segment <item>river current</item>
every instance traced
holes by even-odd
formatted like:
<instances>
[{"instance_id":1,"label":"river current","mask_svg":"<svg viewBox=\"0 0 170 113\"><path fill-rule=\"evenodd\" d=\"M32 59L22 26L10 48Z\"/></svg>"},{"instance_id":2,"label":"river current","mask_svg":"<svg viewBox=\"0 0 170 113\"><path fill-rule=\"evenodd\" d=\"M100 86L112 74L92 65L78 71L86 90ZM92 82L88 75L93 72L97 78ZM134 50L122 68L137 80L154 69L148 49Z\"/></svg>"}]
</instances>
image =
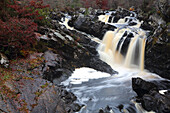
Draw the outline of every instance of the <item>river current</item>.
<instances>
[{"instance_id":1,"label":"river current","mask_svg":"<svg viewBox=\"0 0 170 113\"><path fill-rule=\"evenodd\" d=\"M147 31L140 29L141 22L135 18L135 13L133 17L131 15L119 20L116 24L112 22L114 18L113 16L111 23L108 21L110 16L112 12L110 12L105 15L100 15L98 19L106 24L114 25L118 28L113 31L108 31L105 35L102 40L96 41L99 43L99 47L97 49L100 55L100 59L110 65L114 70L118 72L118 74L111 75L107 73L100 72L90 68L86 67L79 68L75 70L71 77L61 83L63 85L67 86L67 90L73 92L78 98L78 102L85 105L84 106L79 113L98 113L100 108L104 108L108 106L112 107L111 113L121 113L117 107L120 105L124 106L123 113L129 113L128 108L130 105L134 109L136 113L149 113L141 108L140 104L133 101L133 97L137 95L132 89L132 77L138 77L142 78L147 81L158 80L164 80L159 76L144 69L144 62L145 44L147 37ZM128 47L124 47L124 42L125 44L127 39L130 39ZM63 23L69 30L68 23L67 25L68 19L66 19L67 22ZM130 22L137 23L132 26L128 26ZM125 53L121 53L123 48L127 48ZM133 36L128 38L129 34Z\"/></svg>"}]
</instances>

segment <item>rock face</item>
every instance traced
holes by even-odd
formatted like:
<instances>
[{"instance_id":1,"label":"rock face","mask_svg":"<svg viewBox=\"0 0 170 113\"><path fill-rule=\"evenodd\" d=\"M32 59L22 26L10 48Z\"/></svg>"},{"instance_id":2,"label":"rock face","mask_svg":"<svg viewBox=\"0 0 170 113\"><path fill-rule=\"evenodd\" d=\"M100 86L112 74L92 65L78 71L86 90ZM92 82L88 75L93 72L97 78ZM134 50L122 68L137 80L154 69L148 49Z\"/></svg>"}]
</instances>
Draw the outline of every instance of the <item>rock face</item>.
<instances>
[{"instance_id":1,"label":"rock face","mask_svg":"<svg viewBox=\"0 0 170 113\"><path fill-rule=\"evenodd\" d=\"M99 14L103 14L104 15L109 12L98 13L98 11L95 11L97 12L92 15L89 15L85 16L81 14L81 16L75 16L70 20L68 24L72 27L74 27L76 29L86 33L94 36L100 38L98 39L102 39L105 33L110 30L113 31L114 31L115 28L116 30L116 26L111 25L107 24L103 23L105 22L98 21L98 18ZM119 22L118 21L118 20L123 18L127 16L135 17L134 13L131 12L123 8L120 8L120 7L115 11L117 12L113 12L109 18L108 22L109 21L110 23L112 19L114 16L113 23ZM129 25L133 25L137 23L129 22Z\"/></svg>"},{"instance_id":2,"label":"rock face","mask_svg":"<svg viewBox=\"0 0 170 113\"><path fill-rule=\"evenodd\" d=\"M170 16L170 9L169 4L170 6L169 0L157 0L156 2L156 6L157 10L159 10L162 15L162 18L167 22L169 22Z\"/></svg>"},{"instance_id":3,"label":"rock face","mask_svg":"<svg viewBox=\"0 0 170 113\"><path fill-rule=\"evenodd\" d=\"M169 20L169 8L167 8L168 1L166 0L157 0L156 2L157 12L159 12L157 15L156 13L154 14L149 16L149 18L151 21L151 25L150 25L153 29L149 38L148 39L147 43L145 61L145 65L146 69L147 69L152 72L156 73L162 77L169 79L170 79L170 58L170 38L169 34L170 26L167 20Z\"/></svg>"},{"instance_id":4,"label":"rock face","mask_svg":"<svg viewBox=\"0 0 170 113\"><path fill-rule=\"evenodd\" d=\"M10 66L11 70L13 70L11 76L13 80L6 80L1 90L0 105L0 112L6 112L4 113L11 112L15 113L24 112L30 112L35 113L39 112L44 113L44 112L57 113L69 113L76 112L80 110L81 106L76 103L75 104L76 97L74 94L65 90L64 87L58 86L56 86L50 82L42 78L43 71L42 70L41 65L44 65L43 60L52 59L54 58L45 57L47 58L43 59L43 53L33 53L35 54L31 54L28 58L15 61L12 61L12 62ZM52 66L53 64L48 63L47 62L48 66Z\"/></svg>"},{"instance_id":5,"label":"rock face","mask_svg":"<svg viewBox=\"0 0 170 113\"><path fill-rule=\"evenodd\" d=\"M114 30L116 27L109 25L105 25L105 23L98 21L95 20L94 22L93 18L91 18L87 16L88 17L79 17L76 19L71 19L73 20L69 21L69 25L74 27L76 29L86 33L94 36L100 38L98 39L102 39L106 31L110 30Z\"/></svg>"},{"instance_id":6,"label":"rock face","mask_svg":"<svg viewBox=\"0 0 170 113\"><path fill-rule=\"evenodd\" d=\"M165 93L164 95L159 93L160 88L157 84L150 82L145 81L140 78L132 78L132 84L133 90L137 93L138 97L137 97L139 102L140 102L143 108L148 111L155 111L157 113L169 113L170 111L170 105L169 98L170 100L169 92ZM163 87L168 90L169 90L169 85L168 87Z\"/></svg>"},{"instance_id":7,"label":"rock face","mask_svg":"<svg viewBox=\"0 0 170 113\"><path fill-rule=\"evenodd\" d=\"M170 51L170 46L166 44L157 44L159 43L155 44L154 45L150 50L149 49L146 55L146 59L145 62L146 68L152 72L159 74L160 76L165 78L170 79L170 69L169 71L170 67L170 56L169 49Z\"/></svg>"}]
</instances>

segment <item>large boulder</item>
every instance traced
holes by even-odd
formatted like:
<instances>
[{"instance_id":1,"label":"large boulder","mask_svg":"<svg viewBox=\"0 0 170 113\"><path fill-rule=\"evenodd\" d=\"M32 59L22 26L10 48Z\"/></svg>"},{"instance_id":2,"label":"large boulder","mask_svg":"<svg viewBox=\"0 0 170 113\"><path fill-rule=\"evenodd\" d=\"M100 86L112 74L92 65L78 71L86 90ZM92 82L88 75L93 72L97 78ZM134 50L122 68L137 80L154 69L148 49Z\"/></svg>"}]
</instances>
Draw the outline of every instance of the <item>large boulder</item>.
<instances>
[{"instance_id":1,"label":"large boulder","mask_svg":"<svg viewBox=\"0 0 170 113\"><path fill-rule=\"evenodd\" d=\"M94 36L100 38L98 39L102 39L106 31L110 30L114 30L116 28L115 26L107 25L103 22L101 22L97 20L98 18L99 13L96 13L101 10L97 10L95 14L94 12L94 15L84 15L76 16L72 17L70 21L68 22L69 26L73 27L78 30ZM101 14L104 14L103 10Z\"/></svg>"},{"instance_id":2,"label":"large boulder","mask_svg":"<svg viewBox=\"0 0 170 113\"><path fill-rule=\"evenodd\" d=\"M46 51L43 56L45 60L44 63L43 67L42 68L43 74L43 78L53 82L55 79L55 83L58 84L63 81L67 79L72 72L70 68L70 70L65 68L63 68L63 64L62 64L63 62L61 56L58 56L60 55L54 53L51 51Z\"/></svg>"},{"instance_id":3,"label":"large boulder","mask_svg":"<svg viewBox=\"0 0 170 113\"><path fill-rule=\"evenodd\" d=\"M63 27L62 29L62 27L57 30L47 29L49 30L44 33L47 35L42 35L40 38L40 42L42 42L47 48L51 48L51 50L50 51L46 51L43 56L45 59L44 64L42 68L43 72L43 77L48 80L52 82L55 82L55 84L59 84L62 81L66 80L71 74L74 70L75 68L86 67L90 67L95 69L99 71L106 72L110 74L114 74L118 72L116 72L107 64L101 60L99 59L99 55L96 49L96 48L98 44L87 37L87 36L76 31L71 32Z\"/></svg>"},{"instance_id":4,"label":"large boulder","mask_svg":"<svg viewBox=\"0 0 170 113\"><path fill-rule=\"evenodd\" d=\"M156 82L152 83L153 82L148 82L140 78L132 78L132 86L133 90L137 93L138 102L140 102L143 108L148 111L155 111L157 113L169 113L170 111L170 97L169 92L162 94L159 92L160 88L158 84L157 86ZM167 89L165 90L170 90L168 85L166 88L164 85L164 90ZM170 86L170 83L169 84Z\"/></svg>"},{"instance_id":5,"label":"large boulder","mask_svg":"<svg viewBox=\"0 0 170 113\"><path fill-rule=\"evenodd\" d=\"M158 91L158 89L156 85L154 83L148 82L145 81L140 78L132 78L132 86L133 90L137 93L138 97L140 97L140 98L144 96L146 94L147 94L152 90Z\"/></svg>"}]
</instances>

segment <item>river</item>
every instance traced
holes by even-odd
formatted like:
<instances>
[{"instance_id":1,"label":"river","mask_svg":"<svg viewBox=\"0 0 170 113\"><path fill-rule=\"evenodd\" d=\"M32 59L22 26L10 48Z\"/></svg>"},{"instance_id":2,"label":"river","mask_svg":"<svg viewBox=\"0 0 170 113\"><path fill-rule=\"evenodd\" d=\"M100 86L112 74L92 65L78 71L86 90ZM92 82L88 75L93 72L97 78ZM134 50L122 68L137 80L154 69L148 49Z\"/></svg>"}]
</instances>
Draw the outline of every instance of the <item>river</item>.
<instances>
[{"instance_id":1,"label":"river","mask_svg":"<svg viewBox=\"0 0 170 113\"><path fill-rule=\"evenodd\" d=\"M113 31L108 31L105 35L102 40L96 41L99 43L99 47L97 49L100 56L100 59L109 64L112 68L118 72L118 74L112 75L105 73L97 71L93 69L87 67L83 67L75 70L71 77L61 83L66 86L68 90L74 93L78 98L78 102L86 105L81 109L80 113L98 113L100 109L110 105L113 109L109 112L116 113L121 113L117 107L121 105L125 106L124 107L123 113L131 113L127 110L130 105L136 113L148 113L143 109L142 109L140 105L133 101L133 97L137 95L132 89L132 77L138 77L142 78L147 81L158 80L164 80L159 76L144 69L144 61L145 45L147 38L147 31L140 29L141 22L136 19L136 15L134 12L132 17L131 15L119 20L117 23L112 23L114 18L110 19L111 21L110 23L109 20L109 18L112 12L107 13L107 14L99 16L99 21L105 22L107 24L113 25L118 28ZM132 22L137 24L129 26L129 23L133 23ZM68 26L65 21L66 26Z\"/></svg>"}]
</instances>

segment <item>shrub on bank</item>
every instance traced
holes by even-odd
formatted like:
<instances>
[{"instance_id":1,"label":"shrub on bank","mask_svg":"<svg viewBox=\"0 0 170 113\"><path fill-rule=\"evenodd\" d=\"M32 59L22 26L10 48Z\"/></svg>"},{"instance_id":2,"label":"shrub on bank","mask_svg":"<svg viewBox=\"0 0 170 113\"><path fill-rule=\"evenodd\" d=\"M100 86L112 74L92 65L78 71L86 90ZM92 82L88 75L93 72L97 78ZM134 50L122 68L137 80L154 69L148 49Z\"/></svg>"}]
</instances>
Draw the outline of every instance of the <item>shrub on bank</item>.
<instances>
[{"instance_id":1,"label":"shrub on bank","mask_svg":"<svg viewBox=\"0 0 170 113\"><path fill-rule=\"evenodd\" d=\"M20 51L23 50L30 50L33 46L35 43L35 37L34 33L37 29L38 24L44 25L45 23L45 16L48 16L43 13L43 9L47 8L49 6L47 5L43 5L43 0L18 0L1 0L0 3L1 6L0 11L0 52L4 53L5 54L11 59L16 57L21 54Z\"/></svg>"},{"instance_id":2,"label":"shrub on bank","mask_svg":"<svg viewBox=\"0 0 170 113\"><path fill-rule=\"evenodd\" d=\"M4 22L1 19L0 22L0 46L7 56L10 56L11 53L14 54L19 54L20 50L27 49L31 48L35 42L35 38L34 31L37 30L37 24L32 21L31 19L23 18L11 17L8 21ZM13 55L11 56L14 57Z\"/></svg>"}]
</instances>

